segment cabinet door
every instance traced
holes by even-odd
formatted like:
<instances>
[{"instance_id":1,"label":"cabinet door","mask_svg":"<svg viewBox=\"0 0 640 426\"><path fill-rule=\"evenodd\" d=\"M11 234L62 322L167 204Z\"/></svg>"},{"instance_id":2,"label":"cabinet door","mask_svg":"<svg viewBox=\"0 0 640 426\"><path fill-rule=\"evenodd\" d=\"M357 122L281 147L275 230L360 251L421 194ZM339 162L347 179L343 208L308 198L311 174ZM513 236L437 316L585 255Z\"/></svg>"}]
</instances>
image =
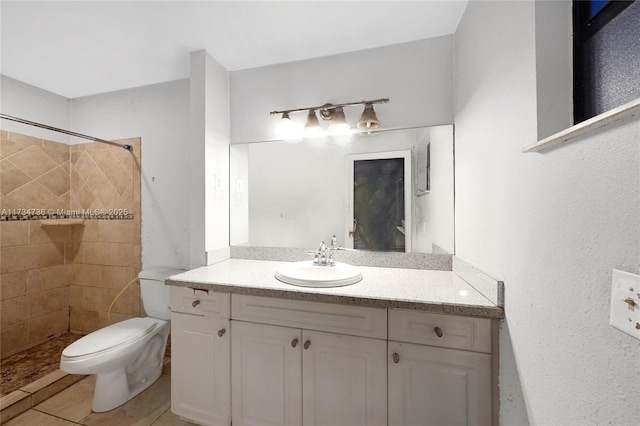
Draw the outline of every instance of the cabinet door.
<instances>
[{"instance_id":1,"label":"cabinet door","mask_svg":"<svg viewBox=\"0 0 640 426\"><path fill-rule=\"evenodd\" d=\"M302 405L301 401L302 387L301 331L297 329L236 321L232 321L232 413L234 426L247 425L300 425L302 418Z\"/></svg>"},{"instance_id":2,"label":"cabinet door","mask_svg":"<svg viewBox=\"0 0 640 426\"><path fill-rule=\"evenodd\" d=\"M171 321L172 337L171 347L172 353L171 377L172 381L171 392L171 409L176 415L203 425L229 425L231 420L230 381L230 351L229 320L176 313L172 313Z\"/></svg>"},{"instance_id":3,"label":"cabinet door","mask_svg":"<svg viewBox=\"0 0 640 426\"><path fill-rule=\"evenodd\" d=\"M389 341L389 425L491 425L491 355L457 350L394 342Z\"/></svg>"},{"instance_id":4,"label":"cabinet door","mask_svg":"<svg viewBox=\"0 0 640 426\"><path fill-rule=\"evenodd\" d=\"M315 425L387 425L387 381L386 340L358 337L303 330L303 422L304 426Z\"/></svg>"}]
</instances>

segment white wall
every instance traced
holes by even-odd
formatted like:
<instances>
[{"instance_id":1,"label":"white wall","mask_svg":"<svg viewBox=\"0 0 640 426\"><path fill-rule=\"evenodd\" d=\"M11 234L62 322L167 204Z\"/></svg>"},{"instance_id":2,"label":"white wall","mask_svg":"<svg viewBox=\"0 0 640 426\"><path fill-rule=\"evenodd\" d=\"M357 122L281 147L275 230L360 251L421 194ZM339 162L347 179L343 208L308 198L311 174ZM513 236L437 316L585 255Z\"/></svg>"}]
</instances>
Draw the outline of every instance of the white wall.
<instances>
[{"instance_id":1,"label":"white wall","mask_svg":"<svg viewBox=\"0 0 640 426\"><path fill-rule=\"evenodd\" d=\"M536 95L543 88L538 88L536 53L543 55L546 50L543 45L536 46L536 33L545 27L537 24L534 2L470 1L455 37L456 89L455 101L456 149L456 255L505 281L505 321L500 327L500 424L581 425L607 424L636 425L640 416L640 369L638 365L640 342L608 325L612 268L638 273L640 254L640 174L639 121L621 124L543 154L522 154L520 148L537 140L538 128Z\"/></svg>"},{"instance_id":2,"label":"white wall","mask_svg":"<svg viewBox=\"0 0 640 426\"><path fill-rule=\"evenodd\" d=\"M228 72L210 55L204 49L191 53L190 94L190 112L191 134L189 142L190 172L190 181L188 189L190 193L190 223L191 255L190 268L206 265L206 252L229 246L229 193L228 189L229 163L229 79Z\"/></svg>"},{"instance_id":3,"label":"white wall","mask_svg":"<svg viewBox=\"0 0 640 426\"><path fill-rule=\"evenodd\" d=\"M270 111L382 98L390 98L390 103L375 106L378 117L385 128L399 128L451 124L453 120L452 96L453 92L453 36L445 36L413 42L314 59L231 72L231 142L236 143L277 139L275 132L280 117L269 115ZM355 125L362 112L362 107L345 107L345 113L350 124ZM291 118L304 124L306 113L292 114Z\"/></svg>"},{"instance_id":4,"label":"white wall","mask_svg":"<svg viewBox=\"0 0 640 426\"><path fill-rule=\"evenodd\" d=\"M189 79L73 99L72 105L73 130L109 140L130 137L142 137L142 268L165 267L188 268L190 263L189 218L189 175L190 171L188 141L189 133Z\"/></svg>"},{"instance_id":5,"label":"white wall","mask_svg":"<svg viewBox=\"0 0 640 426\"><path fill-rule=\"evenodd\" d=\"M414 252L432 252L432 244L436 244L440 248L449 253L454 254L454 153L453 126L438 126L430 128L429 132L431 164L431 188L428 194L413 198L416 211L416 221L414 225Z\"/></svg>"},{"instance_id":6,"label":"white wall","mask_svg":"<svg viewBox=\"0 0 640 426\"><path fill-rule=\"evenodd\" d=\"M4 114L67 130L71 128L71 101L67 98L38 88L0 74L0 111ZM69 143L71 138L67 135L2 119L0 123L1 129L64 143Z\"/></svg>"}]
</instances>

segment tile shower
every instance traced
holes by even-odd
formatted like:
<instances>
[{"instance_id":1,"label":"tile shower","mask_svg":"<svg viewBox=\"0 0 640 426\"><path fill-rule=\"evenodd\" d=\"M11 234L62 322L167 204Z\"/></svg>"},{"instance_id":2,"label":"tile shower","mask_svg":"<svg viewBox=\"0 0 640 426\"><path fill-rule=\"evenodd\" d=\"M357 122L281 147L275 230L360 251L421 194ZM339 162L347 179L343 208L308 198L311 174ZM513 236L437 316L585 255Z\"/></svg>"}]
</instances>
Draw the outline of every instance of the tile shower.
<instances>
[{"instance_id":1,"label":"tile shower","mask_svg":"<svg viewBox=\"0 0 640 426\"><path fill-rule=\"evenodd\" d=\"M110 324L107 311L111 302L118 292L137 275L141 268L140 195L140 139L128 139L120 142L133 145L133 152L117 147L95 143L70 145L0 130L0 209L4 212L0 226L0 300L0 355L3 359L67 332L85 334ZM17 209L42 209L37 214L56 212L100 212L104 209L127 210L129 216L110 219L86 218L83 224L57 224L41 220L44 216L33 217L29 220L16 220ZM132 285L112 308L112 321L117 322L140 314L139 288Z\"/></svg>"}]
</instances>

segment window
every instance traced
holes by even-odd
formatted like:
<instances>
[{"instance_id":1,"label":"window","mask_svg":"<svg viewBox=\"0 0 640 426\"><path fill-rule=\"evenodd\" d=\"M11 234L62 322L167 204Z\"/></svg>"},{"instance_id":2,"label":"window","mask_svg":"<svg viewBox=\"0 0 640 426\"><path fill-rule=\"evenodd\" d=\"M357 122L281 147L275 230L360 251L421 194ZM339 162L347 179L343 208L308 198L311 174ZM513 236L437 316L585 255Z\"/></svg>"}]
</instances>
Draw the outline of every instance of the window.
<instances>
[{"instance_id":1,"label":"window","mask_svg":"<svg viewBox=\"0 0 640 426\"><path fill-rule=\"evenodd\" d=\"M575 124L634 100L640 97L640 1L586 0L573 0L574 51L574 120Z\"/></svg>"}]
</instances>

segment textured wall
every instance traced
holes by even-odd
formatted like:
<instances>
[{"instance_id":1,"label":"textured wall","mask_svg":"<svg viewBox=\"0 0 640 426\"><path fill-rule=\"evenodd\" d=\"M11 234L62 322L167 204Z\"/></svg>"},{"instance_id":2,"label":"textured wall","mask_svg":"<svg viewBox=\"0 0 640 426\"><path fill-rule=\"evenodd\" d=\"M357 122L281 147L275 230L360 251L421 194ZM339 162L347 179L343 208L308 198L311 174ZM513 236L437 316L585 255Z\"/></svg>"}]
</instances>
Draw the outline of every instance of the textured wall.
<instances>
[{"instance_id":1,"label":"textured wall","mask_svg":"<svg viewBox=\"0 0 640 426\"><path fill-rule=\"evenodd\" d=\"M506 319L500 330L500 424L581 425L610 424L636 426L640 417L640 370L638 366L640 342L608 325L612 268L638 273L640 254L640 123L636 119L590 134L575 142L542 154L523 154L520 148L536 141L538 126L536 112L536 52L543 55L546 49L536 47L534 2L471 1L456 34L456 255L504 281Z\"/></svg>"}]
</instances>

